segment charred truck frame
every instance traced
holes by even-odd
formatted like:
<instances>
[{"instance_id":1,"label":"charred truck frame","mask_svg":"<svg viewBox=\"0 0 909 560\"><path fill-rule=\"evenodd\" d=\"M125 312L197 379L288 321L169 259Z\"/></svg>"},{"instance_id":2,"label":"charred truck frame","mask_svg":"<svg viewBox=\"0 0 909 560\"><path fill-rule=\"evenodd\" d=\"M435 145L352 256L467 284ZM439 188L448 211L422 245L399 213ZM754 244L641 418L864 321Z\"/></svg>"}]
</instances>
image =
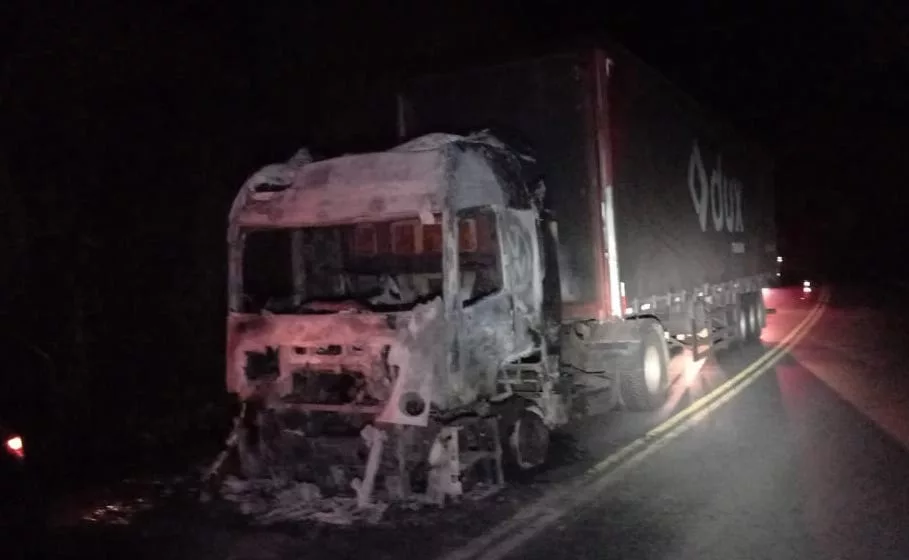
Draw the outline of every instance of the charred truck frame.
<instances>
[{"instance_id":1,"label":"charred truck frame","mask_svg":"<svg viewBox=\"0 0 909 560\"><path fill-rule=\"evenodd\" d=\"M589 394L609 394L612 404L636 410L657 408L665 402L671 354L685 349L696 356L716 346L757 339L766 318L760 290L773 276L776 256L770 164L762 154L716 122L654 72L623 51L611 48L560 55L452 74L423 77L407 85L398 102L400 135L414 139L386 152L361 154L314 162L303 151L287 163L265 167L244 185L231 210L229 233L229 295L227 388L255 408L241 455L248 471L279 468L341 492L352 487L364 502L378 491L393 498L419 494L437 501L460 494L474 481L501 484L503 467L532 468L545 462L549 432L583 412ZM521 142L502 143L501 137L471 130L503 130Z\"/></svg>"}]
</instances>

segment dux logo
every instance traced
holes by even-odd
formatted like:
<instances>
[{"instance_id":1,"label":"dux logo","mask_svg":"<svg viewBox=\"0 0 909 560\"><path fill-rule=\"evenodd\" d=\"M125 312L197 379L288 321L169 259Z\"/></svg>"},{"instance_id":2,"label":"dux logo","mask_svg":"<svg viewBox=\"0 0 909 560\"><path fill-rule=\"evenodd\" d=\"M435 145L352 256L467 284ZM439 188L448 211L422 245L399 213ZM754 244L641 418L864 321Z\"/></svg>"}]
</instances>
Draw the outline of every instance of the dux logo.
<instances>
[{"instance_id":1,"label":"dux logo","mask_svg":"<svg viewBox=\"0 0 909 560\"><path fill-rule=\"evenodd\" d=\"M708 174L697 142L694 142L688 168L688 185L694 208L698 216L701 230L707 232L709 217L715 231L744 232L743 213L743 185L736 179L727 177L723 172L721 155L717 156L716 165Z\"/></svg>"}]
</instances>

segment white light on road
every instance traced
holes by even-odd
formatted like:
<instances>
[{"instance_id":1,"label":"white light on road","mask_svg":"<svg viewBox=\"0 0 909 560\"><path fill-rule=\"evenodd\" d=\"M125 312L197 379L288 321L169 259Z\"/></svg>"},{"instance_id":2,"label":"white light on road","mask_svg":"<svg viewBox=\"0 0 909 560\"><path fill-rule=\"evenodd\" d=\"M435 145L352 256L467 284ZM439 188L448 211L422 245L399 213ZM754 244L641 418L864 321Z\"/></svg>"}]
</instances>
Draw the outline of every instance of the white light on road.
<instances>
[{"instance_id":1,"label":"white light on road","mask_svg":"<svg viewBox=\"0 0 909 560\"><path fill-rule=\"evenodd\" d=\"M18 436L14 436L7 439L5 446L8 452L20 459L24 459L25 452L22 438Z\"/></svg>"},{"instance_id":2,"label":"white light on road","mask_svg":"<svg viewBox=\"0 0 909 560\"><path fill-rule=\"evenodd\" d=\"M777 262L780 263L784 262L783 261L783 257L782 256L778 256L777 258Z\"/></svg>"}]
</instances>

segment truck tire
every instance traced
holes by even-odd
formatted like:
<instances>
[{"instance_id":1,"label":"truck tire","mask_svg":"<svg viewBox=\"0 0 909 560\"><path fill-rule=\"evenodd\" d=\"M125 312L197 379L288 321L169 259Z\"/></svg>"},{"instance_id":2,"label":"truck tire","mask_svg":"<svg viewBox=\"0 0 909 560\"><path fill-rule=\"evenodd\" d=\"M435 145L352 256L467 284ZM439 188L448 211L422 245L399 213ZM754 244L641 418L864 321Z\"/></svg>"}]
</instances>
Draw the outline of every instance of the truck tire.
<instances>
[{"instance_id":1,"label":"truck tire","mask_svg":"<svg viewBox=\"0 0 909 560\"><path fill-rule=\"evenodd\" d=\"M734 335L736 343L740 344L748 340L749 333L747 296L741 295L738 302L734 307L733 312Z\"/></svg>"},{"instance_id":2,"label":"truck tire","mask_svg":"<svg viewBox=\"0 0 909 560\"><path fill-rule=\"evenodd\" d=\"M626 363L626 367L619 368L619 385L623 404L627 409L635 411L644 411L657 409L664 404L667 392L669 355L662 326L654 322L648 322L641 327L641 340Z\"/></svg>"},{"instance_id":3,"label":"truck tire","mask_svg":"<svg viewBox=\"0 0 909 560\"><path fill-rule=\"evenodd\" d=\"M285 433L277 411L259 406L254 404L243 421L243 425L238 435L237 454L240 475L249 479L265 477L290 479L294 477L299 464L291 458L295 441Z\"/></svg>"},{"instance_id":4,"label":"truck tire","mask_svg":"<svg viewBox=\"0 0 909 560\"><path fill-rule=\"evenodd\" d=\"M550 439L550 430L546 425L539 411L531 406L520 411L514 421L508 428L506 432L507 436L503 451L505 468L511 471L528 471L543 465L547 458Z\"/></svg>"},{"instance_id":5,"label":"truck tire","mask_svg":"<svg viewBox=\"0 0 909 560\"><path fill-rule=\"evenodd\" d=\"M767 309L764 300L763 293L756 293L756 304L758 312L758 324L761 329L765 328L767 324Z\"/></svg>"},{"instance_id":6,"label":"truck tire","mask_svg":"<svg viewBox=\"0 0 909 560\"><path fill-rule=\"evenodd\" d=\"M761 329L759 313L759 307L757 294L751 293L746 295L747 308L746 306L748 327L747 339L750 343L760 339Z\"/></svg>"}]
</instances>

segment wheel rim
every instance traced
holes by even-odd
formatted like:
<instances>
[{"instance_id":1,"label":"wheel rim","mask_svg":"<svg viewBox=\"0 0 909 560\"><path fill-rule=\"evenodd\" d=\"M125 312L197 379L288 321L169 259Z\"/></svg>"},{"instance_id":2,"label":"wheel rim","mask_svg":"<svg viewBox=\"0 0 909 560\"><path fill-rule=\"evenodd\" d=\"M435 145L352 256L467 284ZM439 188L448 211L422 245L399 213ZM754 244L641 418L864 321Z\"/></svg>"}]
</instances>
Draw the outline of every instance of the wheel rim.
<instances>
[{"instance_id":1,"label":"wheel rim","mask_svg":"<svg viewBox=\"0 0 909 560\"><path fill-rule=\"evenodd\" d=\"M740 338L744 338L747 336L748 326L746 313L743 309L739 314L739 334Z\"/></svg>"},{"instance_id":2,"label":"wheel rim","mask_svg":"<svg viewBox=\"0 0 909 560\"><path fill-rule=\"evenodd\" d=\"M660 389L662 381L662 362L657 348L650 346L645 350L644 361L644 369L645 383L648 390L651 394L657 393Z\"/></svg>"},{"instance_id":3,"label":"wheel rim","mask_svg":"<svg viewBox=\"0 0 909 560\"><path fill-rule=\"evenodd\" d=\"M541 465L545 460L548 448L548 430L539 418L525 417L517 420L512 431L509 441L516 464L522 469L526 470Z\"/></svg>"}]
</instances>

